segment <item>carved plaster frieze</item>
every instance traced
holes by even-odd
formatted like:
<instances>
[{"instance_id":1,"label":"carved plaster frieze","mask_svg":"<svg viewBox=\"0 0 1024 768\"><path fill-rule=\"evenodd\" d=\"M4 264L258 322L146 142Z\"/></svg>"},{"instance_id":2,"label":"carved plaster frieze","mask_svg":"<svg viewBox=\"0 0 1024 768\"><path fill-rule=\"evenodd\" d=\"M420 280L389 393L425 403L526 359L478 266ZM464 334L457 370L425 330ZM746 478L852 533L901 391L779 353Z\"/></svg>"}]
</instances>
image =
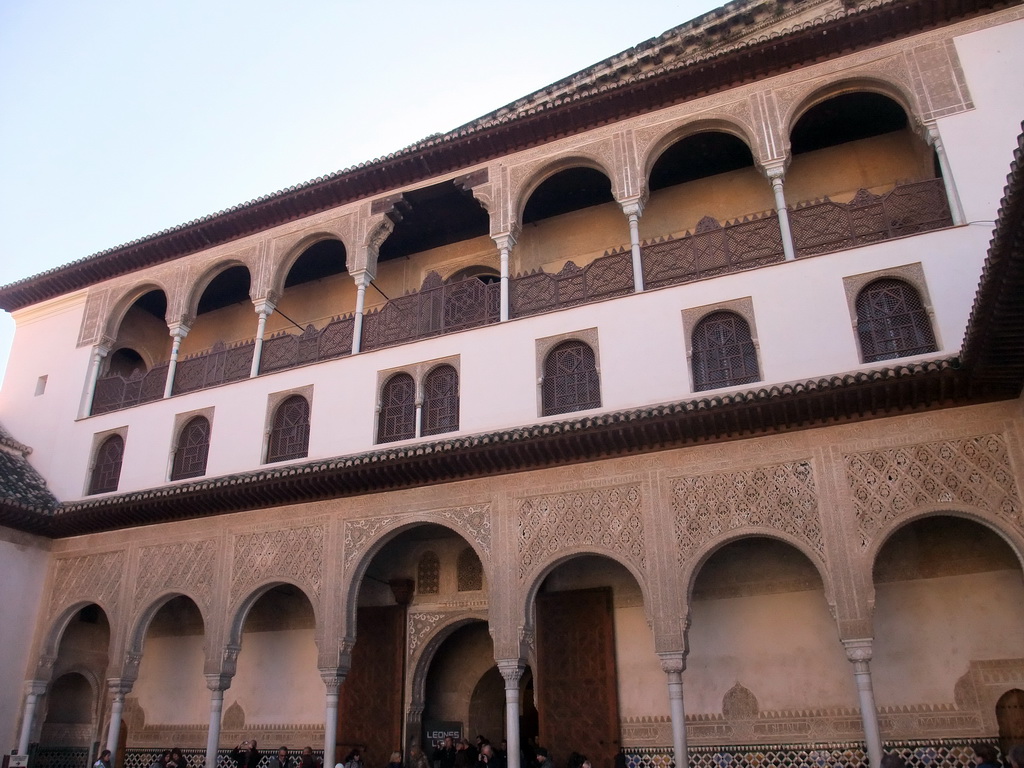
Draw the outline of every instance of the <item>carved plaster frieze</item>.
<instances>
[{"instance_id":1,"label":"carved plaster frieze","mask_svg":"<svg viewBox=\"0 0 1024 768\"><path fill-rule=\"evenodd\" d=\"M136 608L141 608L154 596L167 590L182 589L195 596L201 607L208 609L211 603L214 575L214 567L217 557L217 543L211 540L143 547L140 551L139 561L140 565L135 587L134 598Z\"/></svg>"},{"instance_id":2,"label":"carved plaster frieze","mask_svg":"<svg viewBox=\"0 0 1024 768\"><path fill-rule=\"evenodd\" d=\"M391 526L395 522L395 517L378 517L346 521L344 525L344 564L347 571L353 562L365 549L369 542L373 540L380 531Z\"/></svg>"},{"instance_id":3,"label":"carved plaster frieze","mask_svg":"<svg viewBox=\"0 0 1024 768\"><path fill-rule=\"evenodd\" d=\"M639 483L621 486L583 489L516 499L518 526L519 581L523 582L538 568L559 552L580 549L604 550L633 564L640 570L646 570L647 564L642 492Z\"/></svg>"},{"instance_id":4,"label":"carved plaster frieze","mask_svg":"<svg viewBox=\"0 0 1024 768\"><path fill-rule=\"evenodd\" d=\"M323 573L326 530L324 524L238 535L234 538L234 552L232 572L231 597L232 604L246 594L254 585L271 577L281 577L292 580L310 589L310 598L314 600L319 597Z\"/></svg>"},{"instance_id":5,"label":"carved plaster frieze","mask_svg":"<svg viewBox=\"0 0 1024 768\"><path fill-rule=\"evenodd\" d=\"M868 548L878 534L892 522L920 507L946 503L969 507L989 514L1017 527L1024 527L1024 515L1004 435L989 434L974 437L861 452L844 456L847 479L852 496L862 550Z\"/></svg>"},{"instance_id":6,"label":"carved plaster frieze","mask_svg":"<svg viewBox=\"0 0 1024 768\"><path fill-rule=\"evenodd\" d=\"M452 613L430 612L409 613L408 630L409 635L408 642L408 657L413 657L418 649L425 641L427 637L437 629L446 619L451 617Z\"/></svg>"},{"instance_id":7,"label":"carved plaster frieze","mask_svg":"<svg viewBox=\"0 0 1024 768\"><path fill-rule=\"evenodd\" d=\"M122 578L123 563L125 555L121 552L108 552L57 560L51 596L51 616L67 605L82 600L98 603L111 614L117 610ZM114 619L108 614L108 619Z\"/></svg>"},{"instance_id":8,"label":"carved plaster frieze","mask_svg":"<svg viewBox=\"0 0 1024 768\"><path fill-rule=\"evenodd\" d=\"M811 464L806 461L795 461L760 468L675 478L671 480L671 505L673 510L678 562L681 566L704 544L731 530L748 527L762 527L783 532L806 542L817 552L823 553L824 547L815 480Z\"/></svg>"}]
</instances>

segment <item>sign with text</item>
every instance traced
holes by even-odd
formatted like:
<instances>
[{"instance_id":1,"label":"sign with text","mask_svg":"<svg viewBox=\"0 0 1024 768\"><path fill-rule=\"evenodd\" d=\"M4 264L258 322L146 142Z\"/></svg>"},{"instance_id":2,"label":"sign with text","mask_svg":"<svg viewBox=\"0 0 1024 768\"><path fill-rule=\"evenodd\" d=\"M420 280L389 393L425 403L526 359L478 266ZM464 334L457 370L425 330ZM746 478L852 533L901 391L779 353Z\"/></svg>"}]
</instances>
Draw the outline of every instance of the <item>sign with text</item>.
<instances>
[{"instance_id":1,"label":"sign with text","mask_svg":"<svg viewBox=\"0 0 1024 768\"><path fill-rule=\"evenodd\" d=\"M425 738L424 743L424 750L428 757L432 760L432 751L441 745L444 739L450 736L456 741L462 738L463 734L463 724L459 721L428 721L424 723Z\"/></svg>"}]
</instances>

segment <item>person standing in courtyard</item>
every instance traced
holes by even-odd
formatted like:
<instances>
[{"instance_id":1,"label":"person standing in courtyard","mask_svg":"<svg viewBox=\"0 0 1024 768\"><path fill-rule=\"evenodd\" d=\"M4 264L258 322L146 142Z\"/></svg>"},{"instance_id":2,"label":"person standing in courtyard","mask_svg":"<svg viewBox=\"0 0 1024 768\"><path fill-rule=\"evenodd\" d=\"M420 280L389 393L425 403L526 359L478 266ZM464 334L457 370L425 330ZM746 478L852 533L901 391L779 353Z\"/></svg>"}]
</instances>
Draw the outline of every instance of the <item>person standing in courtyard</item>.
<instances>
[{"instance_id":1,"label":"person standing in courtyard","mask_svg":"<svg viewBox=\"0 0 1024 768\"><path fill-rule=\"evenodd\" d=\"M101 753L99 757L94 764L92 768L111 768L111 751L108 749L104 749Z\"/></svg>"},{"instance_id":2,"label":"person standing in courtyard","mask_svg":"<svg viewBox=\"0 0 1024 768\"><path fill-rule=\"evenodd\" d=\"M257 743L254 739L240 743L234 750L229 753L229 757L236 762L238 768L258 768L261 756L257 749Z\"/></svg>"}]
</instances>

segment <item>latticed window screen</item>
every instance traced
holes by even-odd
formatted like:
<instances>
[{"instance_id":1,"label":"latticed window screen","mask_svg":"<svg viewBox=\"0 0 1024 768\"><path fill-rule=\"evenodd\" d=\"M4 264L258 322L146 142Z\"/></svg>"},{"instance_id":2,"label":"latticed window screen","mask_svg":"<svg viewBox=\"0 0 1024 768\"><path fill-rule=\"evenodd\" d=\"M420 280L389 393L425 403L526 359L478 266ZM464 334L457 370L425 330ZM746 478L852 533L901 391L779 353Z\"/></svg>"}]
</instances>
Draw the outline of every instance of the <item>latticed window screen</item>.
<instances>
[{"instance_id":1,"label":"latticed window screen","mask_svg":"<svg viewBox=\"0 0 1024 768\"><path fill-rule=\"evenodd\" d=\"M552 415L598 407L601 405L600 384L594 352L587 344L574 340L557 345L545 359L542 389L542 415Z\"/></svg>"},{"instance_id":2,"label":"latticed window screen","mask_svg":"<svg viewBox=\"0 0 1024 768\"><path fill-rule=\"evenodd\" d=\"M205 417L197 416L188 421L182 429L180 433L172 464L171 479L176 480L201 476L205 474L208 456L210 436L210 423Z\"/></svg>"},{"instance_id":3,"label":"latticed window screen","mask_svg":"<svg viewBox=\"0 0 1024 768\"><path fill-rule=\"evenodd\" d=\"M412 376L400 372L386 381L381 392L381 405L378 426L378 443L396 441L415 437L415 386Z\"/></svg>"},{"instance_id":4,"label":"latticed window screen","mask_svg":"<svg viewBox=\"0 0 1024 768\"><path fill-rule=\"evenodd\" d=\"M699 391L751 383L761 380L756 351L749 325L742 317L732 312L720 311L709 314L696 324L692 336L692 359L694 390Z\"/></svg>"},{"instance_id":5,"label":"latticed window screen","mask_svg":"<svg viewBox=\"0 0 1024 768\"><path fill-rule=\"evenodd\" d=\"M305 457L308 452L310 421L309 404L303 396L293 395L284 400L278 407L274 415L269 438L267 454L267 463Z\"/></svg>"},{"instance_id":6,"label":"latticed window screen","mask_svg":"<svg viewBox=\"0 0 1024 768\"><path fill-rule=\"evenodd\" d=\"M905 281L889 278L884 278L871 283L862 290L856 300L857 324L863 362L872 362L932 352L936 350L936 343L929 316L916 289Z\"/></svg>"},{"instance_id":7,"label":"latticed window screen","mask_svg":"<svg viewBox=\"0 0 1024 768\"><path fill-rule=\"evenodd\" d=\"M438 594L439 588L440 563L437 554L432 551L427 551L421 557L418 565L417 584L417 592L421 594Z\"/></svg>"},{"instance_id":8,"label":"latticed window screen","mask_svg":"<svg viewBox=\"0 0 1024 768\"><path fill-rule=\"evenodd\" d=\"M95 494L116 491L118 486L124 451L124 441L120 435L112 435L103 441L97 450L89 485L89 494Z\"/></svg>"},{"instance_id":9,"label":"latticed window screen","mask_svg":"<svg viewBox=\"0 0 1024 768\"><path fill-rule=\"evenodd\" d=\"M457 371L451 365L441 365L430 371L424 379L424 395L422 417L422 435L432 435L459 430L459 379Z\"/></svg>"},{"instance_id":10,"label":"latticed window screen","mask_svg":"<svg viewBox=\"0 0 1024 768\"><path fill-rule=\"evenodd\" d=\"M482 563L472 548L467 547L460 553L457 563L457 591L468 591L481 590L483 586L483 576Z\"/></svg>"}]
</instances>

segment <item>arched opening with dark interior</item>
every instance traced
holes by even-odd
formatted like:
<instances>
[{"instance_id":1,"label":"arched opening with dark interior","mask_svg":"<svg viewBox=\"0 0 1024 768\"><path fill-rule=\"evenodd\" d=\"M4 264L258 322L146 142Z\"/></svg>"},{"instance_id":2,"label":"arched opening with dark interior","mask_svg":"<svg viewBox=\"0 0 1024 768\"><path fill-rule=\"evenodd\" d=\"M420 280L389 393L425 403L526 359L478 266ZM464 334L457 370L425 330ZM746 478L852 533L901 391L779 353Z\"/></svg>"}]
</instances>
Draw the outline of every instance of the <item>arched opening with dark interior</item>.
<instances>
[{"instance_id":1,"label":"arched opening with dark interior","mask_svg":"<svg viewBox=\"0 0 1024 768\"><path fill-rule=\"evenodd\" d=\"M720 131L705 131L684 137L665 149L652 166L649 177L650 197L640 221L641 238L648 239L672 235L677 236L694 231L698 223L706 217L722 222L773 208L773 196L769 183L755 168L753 155L748 145L735 135Z\"/></svg>"},{"instance_id":2,"label":"arched opening with dark interior","mask_svg":"<svg viewBox=\"0 0 1024 768\"><path fill-rule=\"evenodd\" d=\"M182 357L207 350L219 343L227 345L254 337L257 319L249 294L250 288L250 272L244 265L233 265L218 273L207 285L200 296L196 308L196 316L189 333L183 341L179 353Z\"/></svg>"},{"instance_id":3,"label":"arched opening with dark interior","mask_svg":"<svg viewBox=\"0 0 1024 768\"><path fill-rule=\"evenodd\" d=\"M106 358L104 375L117 375L126 378L137 372L145 374L151 367L167 361L170 353L171 340L165 318L167 307L166 296L162 290L154 289L142 295L132 303L119 324L115 341L111 352Z\"/></svg>"},{"instance_id":4,"label":"arched opening with dark interior","mask_svg":"<svg viewBox=\"0 0 1024 768\"><path fill-rule=\"evenodd\" d=\"M247 612L241 629L237 671L224 701L224 720L240 721L253 730L279 723L322 723L324 708L322 693L323 684L319 674L315 614L312 604L302 589L291 584L278 584L262 594ZM289 557L302 558L308 555L299 543Z\"/></svg>"},{"instance_id":5,"label":"arched opening with dark interior","mask_svg":"<svg viewBox=\"0 0 1024 768\"><path fill-rule=\"evenodd\" d=\"M332 318L353 312L355 308L356 291L354 282L348 275L346 269L347 254L345 246L340 240L330 238L317 241L306 248L291 265L284 280L283 289L275 311L268 317L266 331L267 336L277 332L301 333L307 326L312 325L318 329L324 327Z\"/></svg>"},{"instance_id":6,"label":"arched opening with dark interior","mask_svg":"<svg viewBox=\"0 0 1024 768\"><path fill-rule=\"evenodd\" d=\"M445 264L472 262L490 264L496 269L498 264L496 246L489 236L489 217L486 210L473 196L471 191L451 180L420 189L406 191L399 196L390 215L395 224L392 232L379 248L377 276L374 282L379 291L372 287L366 293L366 309L383 304L389 298L395 298L420 289L424 279L431 271L446 272Z\"/></svg>"},{"instance_id":7,"label":"arched opening with dark interior","mask_svg":"<svg viewBox=\"0 0 1024 768\"><path fill-rule=\"evenodd\" d=\"M558 171L539 184L528 197L522 211L522 232L512 254L512 273L528 272L540 268L549 273L558 273L569 260L580 268L602 256L604 252L629 242L628 222L614 199L610 180L603 172L590 167L576 166Z\"/></svg>"},{"instance_id":8,"label":"arched opening with dark interior","mask_svg":"<svg viewBox=\"0 0 1024 768\"><path fill-rule=\"evenodd\" d=\"M772 733L771 718L784 719L784 711L824 712L858 706L855 683L826 598L822 576L813 562L793 545L768 537L747 537L727 543L711 554L693 579L690 600L689 652L686 672L688 713L703 718L722 718L730 732L727 743L750 743L760 734Z\"/></svg>"},{"instance_id":9,"label":"arched opening with dark interior","mask_svg":"<svg viewBox=\"0 0 1024 768\"><path fill-rule=\"evenodd\" d=\"M209 708L209 693L204 676L204 622L198 607L189 597L179 595L168 600L157 610L146 629L141 648L142 652L138 675L132 691L132 716L146 724L141 731L133 730L129 735L129 746L150 747L157 742L159 730L170 725L189 725L199 727L208 724Z\"/></svg>"},{"instance_id":10,"label":"arched opening with dark interior","mask_svg":"<svg viewBox=\"0 0 1024 768\"><path fill-rule=\"evenodd\" d=\"M913 521L892 534L877 554L872 571L875 587L873 676L875 696L878 707L908 707L910 712L930 710L937 704L954 706L965 717L975 716L980 721L990 720L998 698L1013 682L1024 688L1024 668L1020 652L1024 645L1024 578L1018 556L1000 535L982 524L961 517L938 515ZM986 671L994 662L1000 670L1001 685L987 684Z\"/></svg>"},{"instance_id":11,"label":"arched opening with dark interior","mask_svg":"<svg viewBox=\"0 0 1024 768\"><path fill-rule=\"evenodd\" d=\"M938 176L933 150L912 130L904 108L888 96L868 91L851 91L828 98L808 108L794 124L790 137L792 160L786 176L786 197L790 205L827 196L835 202L848 202L861 188L876 194L888 192L898 183L920 181Z\"/></svg>"},{"instance_id":12,"label":"arched opening with dark interior","mask_svg":"<svg viewBox=\"0 0 1024 768\"><path fill-rule=\"evenodd\" d=\"M669 713L667 686L655 649L653 633L645 615L643 590L630 571L616 560L596 555L579 555L557 565L538 587L535 602L537 667L535 671L540 745L549 749L556 765L565 765L573 751L587 756L595 768L612 768L621 746L620 721Z\"/></svg>"},{"instance_id":13,"label":"arched opening with dark interior","mask_svg":"<svg viewBox=\"0 0 1024 768\"><path fill-rule=\"evenodd\" d=\"M460 659L455 655L453 664L468 670L458 678L459 695L448 689L448 682L427 684L433 672L436 644L431 639L433 630L451 622L420 622L420 614L451 614L452 620L466 623L465 608L453 608L466 597L459 594L457 564L469 541L445 526L423 523L403 530L387 541L371 559L358 585L355 634L351 669L340 691L337 753L344 754L354 746L363 745L365 765L385 764L392 750L402 745L403 730L406 751L415 743L423 746L429 757L432 745L424 741L428 721L438 717L445 722L457 721L462 729L469 728L468 707L475 684L495 663L486 623L479 620L480 643L455 643L467 655ZM486 614L486 592L473 596L474 610ZM502 717L503 707L488 717ZM406 691L411 691L412 701L406 700ZM414 713L406 723L406 713Z\"/></svg>"},{"instance_id":14,"label":"arched opening with dark interior","mask_svg":"<svg viewBox=\"0 0 1024 768\"><path fill-rule=\"evenodd\" d=\"M105 682L109 659L110 626L104 610L95 604L89 604L76 611L64 629L58 645L57 657L53 667L53 676L45 697L45 713L38 739L41 748L70 748L87 749L96 741L103 741L101 731L105 715L106 693Z\"/></svg>"}]
</instances>

